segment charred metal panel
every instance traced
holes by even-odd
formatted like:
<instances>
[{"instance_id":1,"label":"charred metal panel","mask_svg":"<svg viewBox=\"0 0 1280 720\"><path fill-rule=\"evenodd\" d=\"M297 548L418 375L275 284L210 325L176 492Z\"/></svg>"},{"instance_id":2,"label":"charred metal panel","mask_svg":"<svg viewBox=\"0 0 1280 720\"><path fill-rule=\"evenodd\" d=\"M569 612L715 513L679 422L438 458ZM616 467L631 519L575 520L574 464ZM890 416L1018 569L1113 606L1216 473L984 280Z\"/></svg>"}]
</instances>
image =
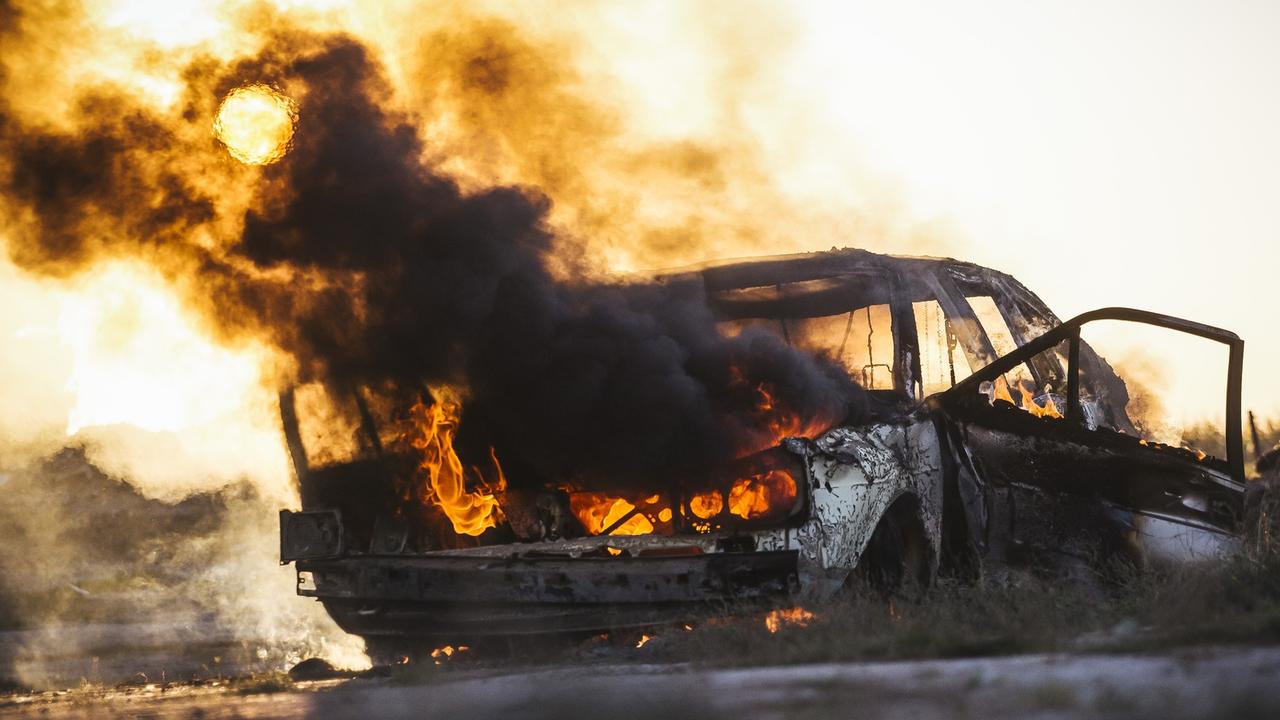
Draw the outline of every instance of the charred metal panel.
<instances>
[{"instance_id":1,"label":"charred metal panel","mask_svg":"<svg viewBox=\"0 0 1280 720\"><path fill-rule=\"evenodd\" d=\"M297 560L338 557L344 552L343 525L338 511L322 511L292 512L288 510L280 510L280 555L282 564Z\"/></svg>"},{"instance_id":2,"label":"charred metal panel","mask_svg":"<svg viewBox=\"0 0 1280 720\"><path fill-rule=\"evenodd\" d=\"M315 590L299 590L300 594L329 598L436 604L463 603L512 603L524 605L693 603L785 595L797 587L797 553L780 551L776 552L724 553L690 557L648 558L615 557L603 558L483 558L459 556L418 556L395 558L349 558L298 563L299 572L310 573Z\"/></svg>"},{"instance_id":3,"label":"charred metal panel","mask_svg":"<svg viewBox=\"0 0 1280 720\"><path fill-rule=\"evenodd\" d=\"M1004 506L1009 514L1008 520L1010 561L1056 568L1066 556L1085 563L1101 558L1127 557L1137 561L1134 533L1133 513L1089 497L1050 494L1032 485L1014 484L1000 488L1007 500Z\"/></svg>"},{"instance_id":4,"label":"charred metal panel","mask_svg":"<svg viewBox=\"0 0 1280 720\"><path fill-rule=\"evenodd\" d=\"M540 542L484 545L467 548L442 549L429 553L434 557L510 558L529 557L574 559L584 557L608 555L607 549L611 548L625 555L639 557L647 554L668 556L708 554L717 552L717 545L724 536L720 533L664 536L658 535L603 535Z\"/></svg>"},{"instance_id":5,"label":"charred metal panel","mask_svg":"<svg viewBox=\"0 0 1280 720\"><path fill-rule=\"evenodd\" d=\"M302 507L307 510L324 510L332 508L341 508L346 547L361 552L369 551L373 543L379 518L394 516L401 499L391 479L396 475L395 463L409 463L409 459L387 456L379 460L365 460L311 469L302 485Z\"/></svg>"},{"instance_id":6,"label":"charred metal panel","mask_svg":"<svg viewBox=\"0 0 1280 720\"><path fill-rule=\"evenodd\" d=\"M711 303L721 317L728 319L769 317L774 318L794 318L838 314L870 305L889 304L892 293L890 276L876 269L865 268L833 277L727 290L711 297Z\"/></svg>"},{"instance_id":7,"label":"charred metal panel","mask_svg":"<svg viewBox=\"0 0 1280 720\"><path fill-rule=\"evenodd\" d=\"M942 514L944 518L941 561L957 568L964 566L971 570L974 562L988 552L992 530L990 521L991 511L991 495L983 475L978 469L960 428L942 412L934 410L933 423L943 459L944 467Z\"/></svg>"},{"instance_id":8,"label":"charred metal panel","mask_svg":"<svg viewBox=\"0 0 1280 720\"><path fill-rule=\"evenodd\" d=\"M1131 540L1152 557L1189 557L1192 551L1204 553L1238 530L1238 493L1230 487L1229 476L1172 450L1161 450L1133 443L1133 447L1125 449L1094 444L1080 444L1045 436L1015 437L971 425L966 433L973 449L984 458L983 471L995 494L997 511L992 523L1013 547L1035 548L1079 556L1130 552ZM1175 552L1175 542L1187 547L1188 553ZM995 560L1015 559L998 550ZM1175 531L1170 522L1183 528Z\"/></svg>"},{"instance_id":9,"label":"charred metal panel","mask_svg":"<svg viewBox=\"0 0 1280 720\"><path fill-rule=\"evenodd\" d=\"M294 389L290 388L279 392L279 406L282 423L282 429L294 474L294 478L299 487L304 486L309 470L309 461L300 435L298 419L295 403Z\"/></svg>"},{"instance_id":10,"label":"charred metal panel","mask_svg":"<svg viewBox=\"0 0 1280 720\"><path fill-rule=\"evenodd\" d=\"M847 249L818 253L809 253L756 258L743 261L721 261L688 268L683 271L670 272L665 278L677 278L683 276L700 275L709 291L763 286L837 276L876 265L875 260L882 257L863 250Z\"/></svg>"},{"instance_id":11,"label":"charred metal panel","mask_svg":"<svg viewBox=\"0 0 1280 720\"><path fill-rule=\"evenodd\" d=\"M931 566L936 567L941 528L942 458L932 425L925 423L872 425L864 428L838 428L827 432L814 443L816 451L809 458L812 489L812 511L808 522L794 530L757 533L760 548L796 548L800 552L802 580L806 589L821 593L839 589L858 562L885 511L902 495L911 494L918 500L931 551Z\"/></svg>"},{"instance_id":12,"label":"charred metal panel","mask_svg":"<svg viewBox=\"0 0 1280 720\"><path fill-rule=\"evenodd\" d=\"M867 496L891 491L883 482L874 485L862 469L855 464L839 462L827 455L820 454L811 459L812 503L809 521L792 531L779 530L757 533L757 543L764 549L796 548L800 553L802 574L809 581L834 575L840 579L845 574L838 571L850 569L856 560L857 527L866 522L861 518L871 503Z\"/></svg>"},{"instance_id":13,"label":"charred metal panel","mask_svg":"<svg viewBox=\"0 0 1280 720\"><path fill-rule=\"evenodd\" d=\"M982 458L982 468L988 483L1033 485L1047 492L1104 499L1129 508L1186 517L1193 521L1215 525L1226 531L1234 531L1240 521L1242 496L1225 463L1210 458L1198 459L1194 453L1183 449L1144 444L1137 438L1105 430L1087 430L1065 420L1034 417L1005 403L976 410L963 426L968 447ZM1205 498L1202 505L1187 503L1183 499L1192 494Z\"/></svg>"},{"instance_id":14,"label":"charred metal panel","mask_svg":"<svg viewBox=\"0 0 1280 720\"><path fill-rule=\"evenodd\" d=\"M1144 558L1172 562L1180 562L1221 559L1241 550L1241 535L1221 532L1218 528L1190 523L1182 518L1174 519L1146 513L1135 513L1133 518L1137 542L1144 554Z\"/></svg>"}]
</instances>

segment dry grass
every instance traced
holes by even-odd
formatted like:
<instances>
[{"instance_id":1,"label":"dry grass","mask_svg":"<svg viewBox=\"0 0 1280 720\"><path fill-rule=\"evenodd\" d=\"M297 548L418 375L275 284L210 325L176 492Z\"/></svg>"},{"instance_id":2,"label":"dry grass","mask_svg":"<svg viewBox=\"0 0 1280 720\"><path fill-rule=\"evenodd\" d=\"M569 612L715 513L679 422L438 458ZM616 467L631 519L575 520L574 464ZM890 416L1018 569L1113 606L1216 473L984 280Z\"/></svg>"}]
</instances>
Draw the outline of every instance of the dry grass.
<instances>
[{"instance_id":1,"label":"dry grass","mask_svg":"<svg viewBox=\"0 0 1280 720\"><path fill-rule=\"evenodd\" d=\"M815 615L806 625L786 625L774 634L767 629L761 613L729 614L707 622L688 633L667 633L656 648L666 660L690 660L715 664L761 664L826 662L860 659L902 659L999 655L1049 650L1065 646L1079 633L1082 624L1092 629L1104 625L1095 597L1085 592L1062 592L1037 577L1017 575L998 581L985 580L975 584L942 583L915 600L888 601L874 593L853 592L831 601L807 606Z\"/></svg>"},{"instance_id":2,"label":"dry grass","mask_svg":"<svg viewBox=\"0 0 1280 720\"><path fill-rule=\"evenodd\" d=\"M733 665L982 656L1035 652L1076 651L1107 652L1160 650L1183 645L1280 642L1280 533L1275 532L1280 505L1273 493L1263 506L1271 511L1255 514L1247 547L1237 555L1212 562L1151 567L1108 574L1121 579L1101 585L1046 578L1029 573L1004 573L970 582L942 581L915 599L888 601L875 593L854 591L827 602L806 606L815 616L806 626L790 625L773 634L766 629L761 612L723 615L688 632L666 631L652 647L651 659L686 660L717 665Z\"/></svg>"}]
</instances>

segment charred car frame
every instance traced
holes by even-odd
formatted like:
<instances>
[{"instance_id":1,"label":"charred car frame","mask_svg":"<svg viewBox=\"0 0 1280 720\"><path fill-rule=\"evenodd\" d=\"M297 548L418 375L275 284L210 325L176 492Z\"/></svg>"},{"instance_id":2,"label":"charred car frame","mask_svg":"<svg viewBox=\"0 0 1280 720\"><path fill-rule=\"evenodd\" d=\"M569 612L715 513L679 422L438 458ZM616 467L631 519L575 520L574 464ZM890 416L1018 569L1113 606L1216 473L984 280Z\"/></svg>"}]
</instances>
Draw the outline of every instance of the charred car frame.
<instances>
[{"instance_id":1,"label":"charred car frame","mask_svg":"<svg viewBox=\"0 0 1280 720\"><path fill-rule=\"evenodd\" d=\"M443 550L416 545L394 510L399 499L388 477L402 461L381 450L376 416L355 390L352 426L367 437L365 457L326 463L309 454L294 392L281 394L285 435L301 487L302 512L281 512L281 560L297 564L299 594L320 599L343 628L369 638L408 636L463 643L481 636L601 630L685 621L721 604L749 600L778 604L835 593L863 576L885 584L928 583L940 572L960 573L983 564L1033 564L1088 571L1099 558L1146 559L1220 553L1238 543L1246 478L1240 428L1242 341L1229 331L1135 309L1105 308L1062 322L1033 293L1007 274L955 260L885 256L855 249L709 265L661 276L659 282L699 286L729 333L751 324L771 327L796 346L837 357L872 398L872 420L833 427L811 437L788 437L779 447L743 461L752 466L735 474L783 472L795 485L779 508L759 517L728 509L733 487L673 498L662 520L637 498L629 512L578 538L542 529ZM1127 411L1126 385L1081 336L1081 327L1103 320L1155 326L1229 347L1225 403L1227 458L1217 458L1144 439ZM663 532L615 534L630 519L645 513ZM526 505L545 510L556 503L535 497Z\"/></svg>"}]
</instances>

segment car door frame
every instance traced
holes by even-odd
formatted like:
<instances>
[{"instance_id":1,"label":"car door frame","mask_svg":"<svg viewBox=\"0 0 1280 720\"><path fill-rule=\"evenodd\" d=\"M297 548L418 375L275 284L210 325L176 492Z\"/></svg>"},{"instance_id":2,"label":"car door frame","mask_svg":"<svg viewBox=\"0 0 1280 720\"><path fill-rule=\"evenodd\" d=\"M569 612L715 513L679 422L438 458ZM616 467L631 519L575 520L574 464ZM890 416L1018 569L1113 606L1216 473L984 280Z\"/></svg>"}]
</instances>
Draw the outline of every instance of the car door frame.
<instances>
[{"instance_id":1,"label":"car door frame","mask_svg":"<svg viewBox=\"0 0 1280 720\"><path fill-rule=\"evenodd\" d=\"M1243 485L1245 481L1242 416L1242 377L1244 341L1233 332L1185 319L1127 307L1108 307L1080 314L988 364L940 395L951 398L976 395L982 382L991 381L1043 352L1053 349L1064 341L1068 343L1066 406L1064 418L1068 423L1083 424L1084 417L1080 401L1081 327L1091 322L1111 320L1146 324L1200 337L1226 345L1229 349L1225 403L1225 430L1227 454L1226 460L1231 478Z\"/></svg>"}]
</instances>

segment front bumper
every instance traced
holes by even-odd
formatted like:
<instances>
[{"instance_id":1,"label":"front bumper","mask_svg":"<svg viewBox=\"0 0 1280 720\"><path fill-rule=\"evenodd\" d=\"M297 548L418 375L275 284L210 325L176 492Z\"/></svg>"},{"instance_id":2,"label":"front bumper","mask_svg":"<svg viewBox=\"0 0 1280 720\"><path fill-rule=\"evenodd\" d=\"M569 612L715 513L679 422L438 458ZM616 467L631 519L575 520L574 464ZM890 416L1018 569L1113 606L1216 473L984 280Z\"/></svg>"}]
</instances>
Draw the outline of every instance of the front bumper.
<instances>
[{"instance_id":1,"label":"front bumper","mask_svg":"<svg viewBox=\"0 0 1280 720\"><path fill-rule=\"evenodd\" d=\"M299 594L321 599L339 624L347 631L363 635L413 635L462 639L479 636L594 631L686 621L731 603L777 601L798 589L797 551L765 552L725 552L679 557L509 557L440 555L398 556L360 556L298 561Z\"/></svg>"}]
</instances>

